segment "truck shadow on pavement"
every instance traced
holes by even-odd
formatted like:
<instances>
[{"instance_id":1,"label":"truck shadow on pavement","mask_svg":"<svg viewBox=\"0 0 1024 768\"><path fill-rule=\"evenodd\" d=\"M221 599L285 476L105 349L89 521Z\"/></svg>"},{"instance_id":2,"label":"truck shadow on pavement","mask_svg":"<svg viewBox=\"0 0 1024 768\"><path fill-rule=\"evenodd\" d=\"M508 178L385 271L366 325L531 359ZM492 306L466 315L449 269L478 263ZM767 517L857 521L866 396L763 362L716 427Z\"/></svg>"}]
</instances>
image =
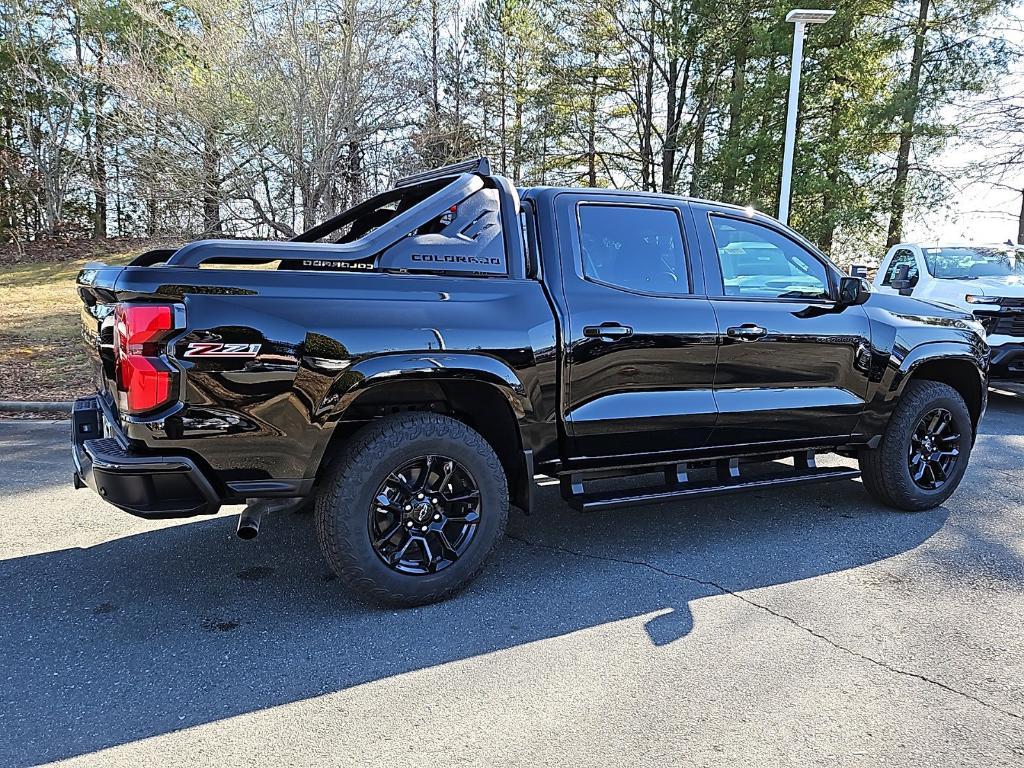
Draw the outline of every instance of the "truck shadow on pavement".
<instances>
[{"instance_id":1,"label":"truck shadow on pavement","mask_svg":"<svg viewBox=\"0 0 1024 768\"><path fill-rule=\"evenodd\" d=\"M374 609L352 602L328 572L318 552L310 515L287 515L265 521L261 537L251 544L234 539L235 517L225 516L116 539L91 548L64 550L0 561L0 764L23 765L66 758L479 655L503 650L619 620L644 617L646 632L638 631L634 642L660 646L683 639L694 626L689 605L695 600L843 571L913 550L946 522L947 509L906 516L871 505L859 484L852 482L583 516L568 510L551 486L541 489L537 512L529 519L516 515L491 565L466 592L447 603L404 611ZM83 518L109 511L96 502L83 510Z\"/></svg>"}]
</instances>

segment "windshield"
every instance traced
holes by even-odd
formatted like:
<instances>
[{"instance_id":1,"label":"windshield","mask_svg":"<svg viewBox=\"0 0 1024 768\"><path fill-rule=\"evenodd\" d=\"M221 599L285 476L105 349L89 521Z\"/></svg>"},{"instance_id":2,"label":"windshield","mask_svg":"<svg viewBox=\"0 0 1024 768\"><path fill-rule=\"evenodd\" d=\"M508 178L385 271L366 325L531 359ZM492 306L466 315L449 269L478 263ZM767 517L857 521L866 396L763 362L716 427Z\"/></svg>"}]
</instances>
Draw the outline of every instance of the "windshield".
<instances>
[{"instance_id":1,"label":"windshield","mask_svg":"<svg viewBox=\"0 0 1024 768\"><path fill-rule=\"evenodd\" d=\"M972 279L980 277L1019 275L1024 276L1024 249L1008 247L940 247L923 249L928 270L931 275L940 279Z\"/></svg>"}]
</instances>

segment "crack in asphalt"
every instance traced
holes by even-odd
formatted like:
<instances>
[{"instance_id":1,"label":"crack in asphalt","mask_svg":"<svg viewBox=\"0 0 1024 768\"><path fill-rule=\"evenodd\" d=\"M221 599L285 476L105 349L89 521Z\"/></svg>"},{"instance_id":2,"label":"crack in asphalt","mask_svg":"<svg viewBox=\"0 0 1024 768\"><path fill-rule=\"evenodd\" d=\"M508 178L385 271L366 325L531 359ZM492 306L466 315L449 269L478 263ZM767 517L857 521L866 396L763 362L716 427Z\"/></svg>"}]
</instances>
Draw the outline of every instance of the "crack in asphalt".
<instances>
[{"instance_id":1,"label":"crack in asphalt","mask_svg":"<svg viewBox=\"0 0 1024 768\"><path fill-rule=\"evenodd\" d=\"M680 579L703 586L712 588L789 623L802 631L842 652L877 666L891 673L922 681L968 700L997 713L1019 720L1024 720L1024 715L1003 708L969 693L922 674L899 668L842 644L790 616L713 581L702 579L686 574L670 571L642 560L633 560L600 555L559 546L531 541L514 535L505 534L509 538L527 546L559 552L573 556L646 568L664 576Z\"/></svg>"}]
</instances>

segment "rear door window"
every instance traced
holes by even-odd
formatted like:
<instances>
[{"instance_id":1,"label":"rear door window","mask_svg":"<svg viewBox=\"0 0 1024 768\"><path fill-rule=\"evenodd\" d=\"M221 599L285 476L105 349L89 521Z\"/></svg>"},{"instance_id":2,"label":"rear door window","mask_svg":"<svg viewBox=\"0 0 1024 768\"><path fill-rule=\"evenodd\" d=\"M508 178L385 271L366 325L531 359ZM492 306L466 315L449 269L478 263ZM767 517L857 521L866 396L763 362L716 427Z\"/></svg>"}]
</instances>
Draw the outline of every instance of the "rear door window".
<instances>
[{"instance_id":1,"label":"rear door window","mask_svg":"<svg viewBox=\"0 0 1024 768\"><path fill-rule=\"evenodd\" d=\"M678 209L633 205L583 203L578 206L579 233L584 277L591 281L633 292L669 295L685 295L691 292L680 217Z\"/></svg>"}]
</instances>

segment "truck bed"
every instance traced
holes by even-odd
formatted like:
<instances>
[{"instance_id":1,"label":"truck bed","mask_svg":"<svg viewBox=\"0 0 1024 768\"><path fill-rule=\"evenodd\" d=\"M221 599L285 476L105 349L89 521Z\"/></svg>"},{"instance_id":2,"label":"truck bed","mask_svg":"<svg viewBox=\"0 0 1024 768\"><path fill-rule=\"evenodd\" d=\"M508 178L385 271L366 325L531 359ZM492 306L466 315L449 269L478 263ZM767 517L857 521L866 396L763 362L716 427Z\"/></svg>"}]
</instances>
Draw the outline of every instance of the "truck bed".
<instances>
[{"instance_id":1,"label":"truck bed","mask_svg":"<svg viewBox=\"0 0 1024 768\"><path fill-rule=\"evenodd\" d=\"M458 381L464 355L487 361L493 378L514 394L525 419L551 423L554 393L543 387L537 369L546 366L553 381L555 361L555 322L542 285L536 280L374 273L217 269L165 266L91 267L81 274L78 287L84 300L83 329L104 395L130 440L146 448L189 452L201 437L219 437L203 443L203 460L227 483L307 480L309 468L316 466L349 399L395 372L416 369L427 379ZM163 412L140 418L120 414L113 364L113 302L141 300L177 303L184 307L185 326L168 345L170 363L180 371L178 401ZM190 344L208 342L259 349L252 358L186 357ZM536 450L552 450L551 446L535 445Z\"/></svg>"}]
</instances>

